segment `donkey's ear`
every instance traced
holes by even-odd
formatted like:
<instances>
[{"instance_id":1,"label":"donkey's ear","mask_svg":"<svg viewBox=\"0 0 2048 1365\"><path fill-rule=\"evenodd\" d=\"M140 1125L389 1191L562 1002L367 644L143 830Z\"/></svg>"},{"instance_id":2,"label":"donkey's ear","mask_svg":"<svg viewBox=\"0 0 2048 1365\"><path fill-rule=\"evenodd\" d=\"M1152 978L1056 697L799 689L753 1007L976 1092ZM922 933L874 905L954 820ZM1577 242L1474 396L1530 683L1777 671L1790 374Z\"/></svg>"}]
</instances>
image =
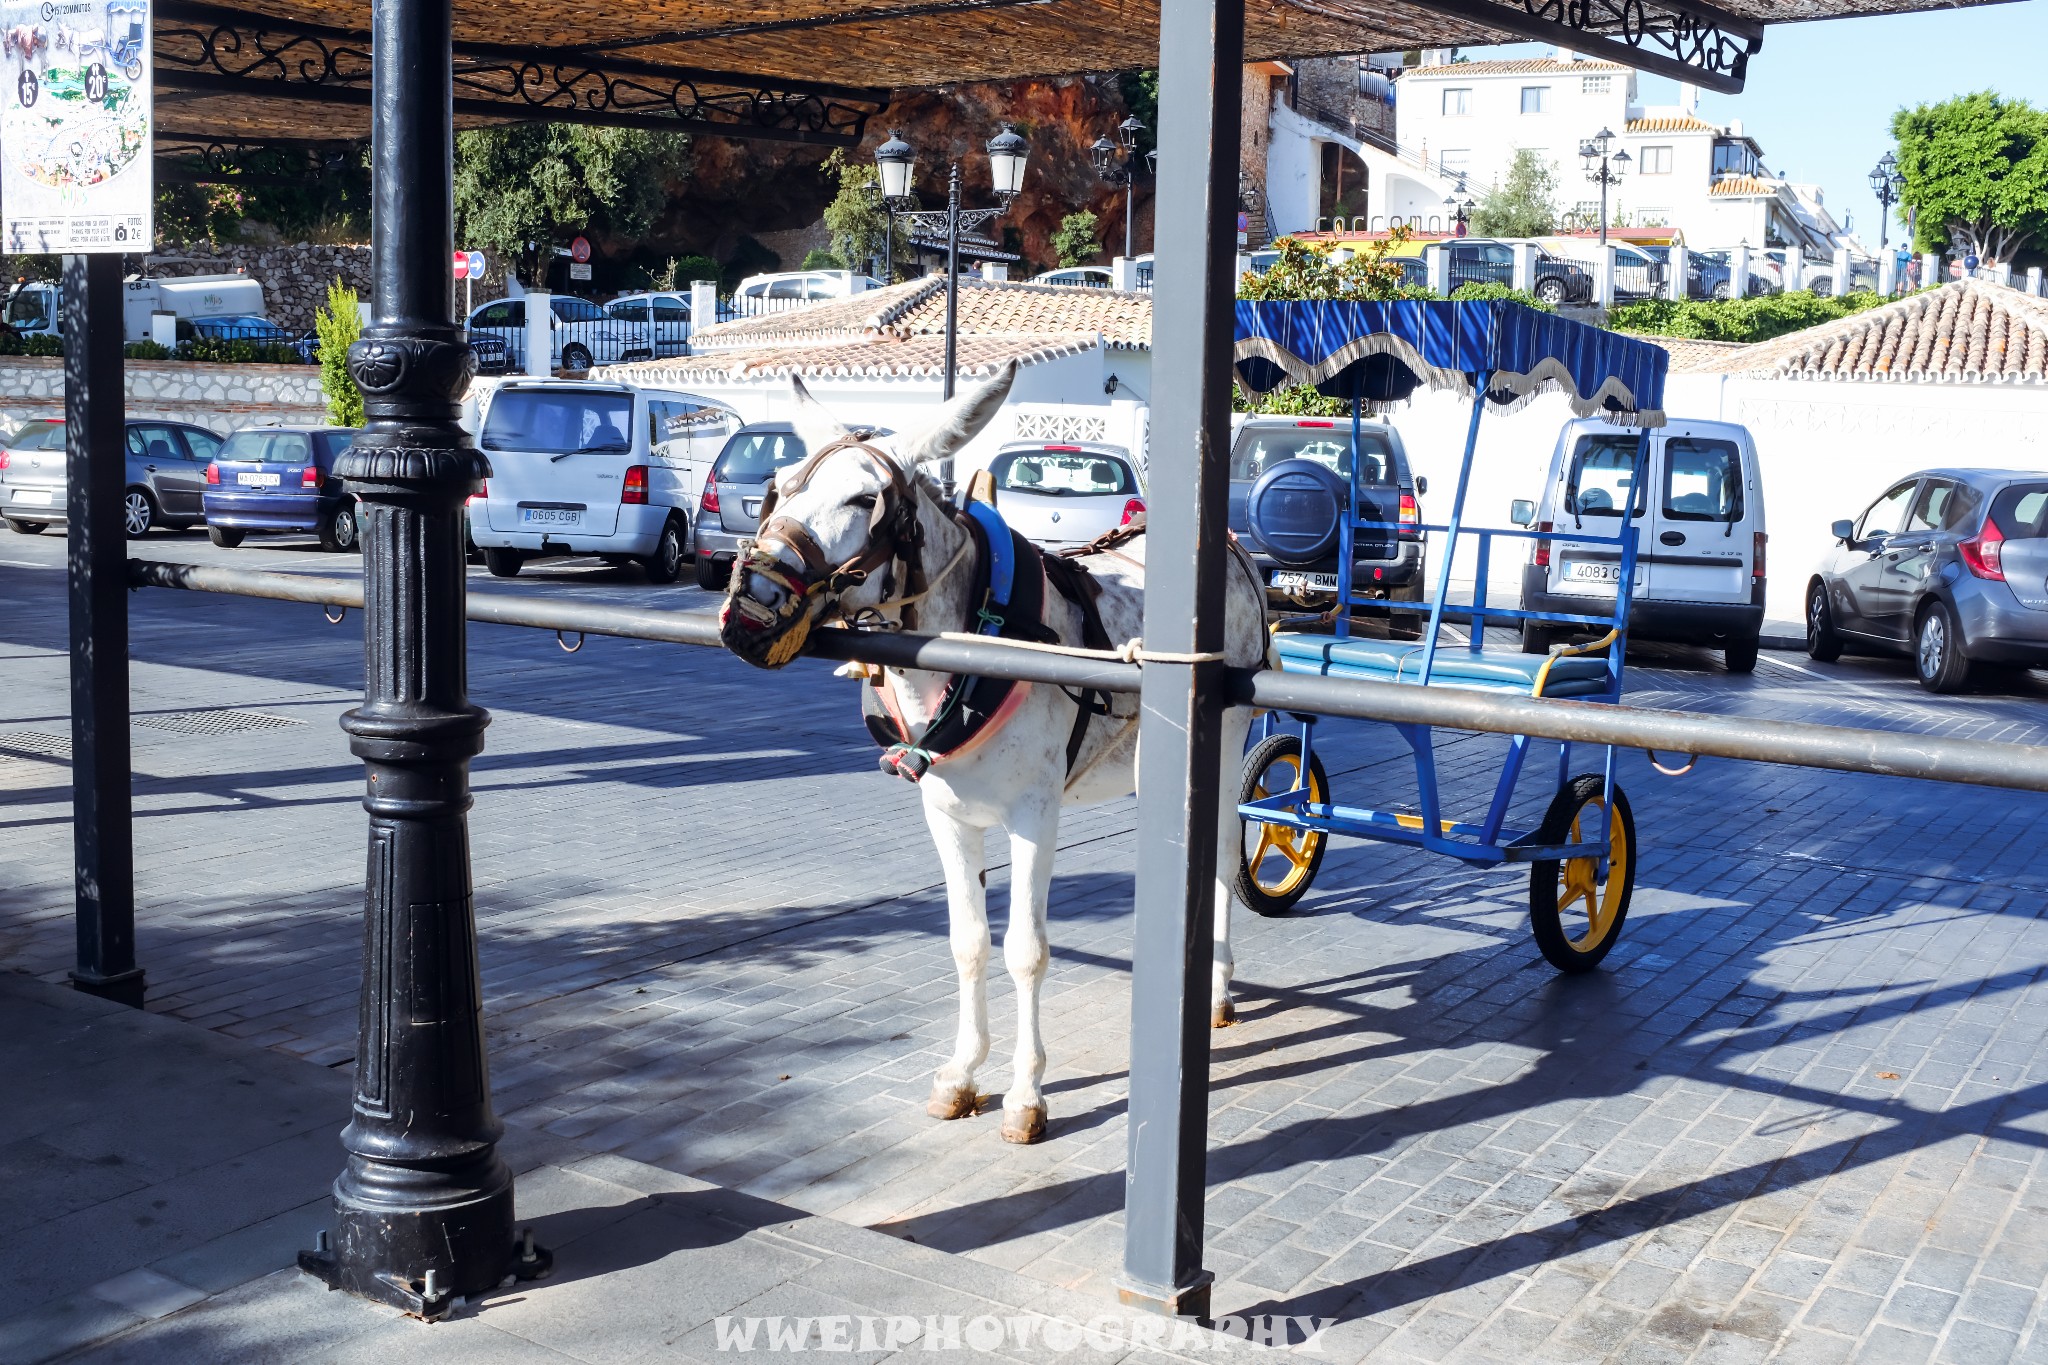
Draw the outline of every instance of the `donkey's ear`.
<instances>
[{"instance_id":1,"label":"donkey's ear","mask_svg":"<svg viewBox=\"0 0 2048 1365\"><path fill-rule=\"evenodd\" d=\"M814 453L850 435L849 429L835 419L812 395L800 377L791 375L791 382L794 405L791 419L793 426L809 451Z\"/></svg>"},{"instance_id":2,"label":"donkey's ear","mask_svg":"<svg viewBox=\"0 0 2048 1365\"><path fill-rule=\"evenodd\" d=\"M903 442L898 449L899 459L908 466L948 459L977 435L993 417L1009 394L1017 375L1016 362L1007 362L993 379L976 389L957 397L944 407L932 426Z\"/></svg>"}]
</instances>

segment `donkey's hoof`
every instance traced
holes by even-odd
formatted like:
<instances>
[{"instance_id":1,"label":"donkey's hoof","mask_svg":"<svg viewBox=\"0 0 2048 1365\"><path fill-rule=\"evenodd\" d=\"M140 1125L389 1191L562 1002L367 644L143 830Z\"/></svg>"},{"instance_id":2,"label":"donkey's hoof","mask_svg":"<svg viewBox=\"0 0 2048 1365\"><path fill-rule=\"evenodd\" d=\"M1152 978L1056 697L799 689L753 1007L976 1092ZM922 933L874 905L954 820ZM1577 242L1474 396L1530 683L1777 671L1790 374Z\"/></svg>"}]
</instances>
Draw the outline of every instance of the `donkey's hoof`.
<instances>
[{"instance_id":1,"label":"donkey's hoof","mask_svg":"<svg viewBox=\"0 0 2048 1365\"><path fill-rule=\"evenodd\" d=\"M1220 1029L1231 1025L1237 1022L1237 1015L1233 1004L1228 998L1212 1006L1212 1027Z\"/></svg>"},{"instance_id":2,"label":"donkey's hoof","mask_svg":"<svg viewBox=\"0 0 2048 1365\"><path fill-rule=\"evenodd\" d=\"M1003 1112L1002 1138L1009 1143L1024 1145L1036 1143L1044 1137L1047 1124L1047 1108L1042 1102L1036 1105L1020 1109L1005 1108Z\"/></svg>"},{"instance_id":3,"label":"donkey's hoof","mask_svg":"<svg viewBox=\"0 0 2048 1365\"><path fill-rule=\"evenodd\" d=\"M953 1120L974 1115L979 1109L979 1096L972 1086L950 1086L935 1081L927 1105L927 1114L934 1119Z\"/></svg>"}]
</instances>

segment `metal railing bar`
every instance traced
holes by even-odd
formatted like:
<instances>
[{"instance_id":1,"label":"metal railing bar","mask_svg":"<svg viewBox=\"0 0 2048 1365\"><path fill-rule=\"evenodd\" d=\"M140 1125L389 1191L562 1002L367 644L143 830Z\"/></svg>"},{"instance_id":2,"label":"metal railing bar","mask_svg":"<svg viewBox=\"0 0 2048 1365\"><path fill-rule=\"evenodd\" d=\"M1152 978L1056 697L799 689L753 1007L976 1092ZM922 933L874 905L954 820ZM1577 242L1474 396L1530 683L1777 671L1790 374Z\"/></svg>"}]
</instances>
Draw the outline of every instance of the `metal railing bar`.
<instances>
[{"instance_id":1,"label":"metal railing bar","mask_svg":"<svg viewBox=\"0 0 2048 1365\"><path fill-rule=\"evenodd\" d=\"M1616 746L1627 748L2048 793L2048 747L1776 720L1526 697L1490 692L1259 670L1225 669L1230 700L1275 710ZM812 632L808 654L827 660L996 676L1123 693L1138 692L1142 670L1135 665L1049 653L992 640L962 641L923 636L825 629ZM718 646L718 625L704 614L617 607L492 592L468 595L467 617L485 623L699 646ZM358 608L364 604L361 581L130 559L130 584Z\"/></svg>"}]
</instances>

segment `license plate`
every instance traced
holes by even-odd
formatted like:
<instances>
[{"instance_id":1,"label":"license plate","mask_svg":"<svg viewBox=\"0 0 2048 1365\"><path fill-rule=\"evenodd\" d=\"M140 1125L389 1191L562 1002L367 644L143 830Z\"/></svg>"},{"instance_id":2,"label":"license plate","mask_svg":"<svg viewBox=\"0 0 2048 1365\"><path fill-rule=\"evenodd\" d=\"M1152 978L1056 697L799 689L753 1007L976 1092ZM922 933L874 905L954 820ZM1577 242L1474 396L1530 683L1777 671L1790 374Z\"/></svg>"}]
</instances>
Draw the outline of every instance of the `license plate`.
<instances>
[{"instance_id":1,"label":"license plate","mask_svg":"<svg viewBox=\"0 0 2048 1365\"><path fill-rule=\"evenodd\" d=\"M242 472L237 475L238 484L245 487L279 487L281 482L280 474L273 472Z\"/></svg>"},{"instance_id":2,"label":"license plate","mask_svg":"<svg viewBox=\"0 0 2048 1365\"><path fill-rule=\"evenodd\" d=\"M583 514L582 509L522 508L519 513L522 525L569 526L580 525Z\"/></svg>"},{"instance_id":3,"label":"license plate","mask_svg":"<svg viewBox=\"0 0 2048 1365\"><path fill-rule=\"evenodd\" d=\"M1338 585L1337 576L1333 573L1314 573L1290 571L1275 571L1271 578L1271 586L1282 591L1336 591Z\"/></svg>"},{"instance_id":4,"label":"license plate","mask_svg":"<svg viewBox=\"0 0 2048 1365\"><path fill-rule=\"evenodd\" d=\"M1620 566L1616 564L1581 561L1567 561L1565 577L1572 581L1618 583L1621 577Z\"/></svg>"},{"instance_id":5,"label":"license plate","mask_svg":"<svg viewBox=\"0 0 2048 1365\"><path fill-rule=\"evenodd\" d=\"M53 494L47 490L17 490L14 495L15 502L47 506L52 504Z\"/></svg>"}]
</instances>

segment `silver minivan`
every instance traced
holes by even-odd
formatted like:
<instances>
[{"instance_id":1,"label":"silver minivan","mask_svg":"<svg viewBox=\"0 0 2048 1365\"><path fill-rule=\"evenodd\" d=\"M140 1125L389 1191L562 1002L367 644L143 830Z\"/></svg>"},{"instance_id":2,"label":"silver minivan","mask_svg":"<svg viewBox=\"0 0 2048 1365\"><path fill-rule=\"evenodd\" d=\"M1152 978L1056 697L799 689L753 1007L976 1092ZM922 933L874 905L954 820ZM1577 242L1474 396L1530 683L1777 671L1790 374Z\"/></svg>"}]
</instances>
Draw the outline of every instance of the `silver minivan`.
<instances>
[{"instance_id":1,"label":"silver minivan","mask_svg":"<svg viewBox=\"0 0 2048 1365\"><path fill-rule=\"evenodd\" d=\"M471 499L468 511L470 534L494 576L513 577L528 559L561 555L596 555L617 566L638 561L657 584L676 581L691 544L691 523L710 465L740 420L731 409L697 394L605 383L533 380L502 383L482 398L477 421L478 441L492 468L484 492Z\"/></svg>"},{"instance_id":2,"label":"silver minivan","mask_svg":"<svg viewBox=\"0 0 2048 1365\"><path fill-rule=\"evenodd\" d=\"M1650 432L1647 470L1636 469L1642 432L1589 417L1564 424L1540 501L1515 500L1511 519L1542 532L1580 530L1612 537L1630 506L1639 534L1629 622L1630 638L1718 647L1730 672L1747 673L1755 667L1764 611L1767 543L1764 499L1754 441L1745 427L1729 423L1676 418ZM1609 612L1621 577L1618 547L1560 539L1532 541L1523 576L1521 607L1528 611L1597 615ZM1521 642L1526 653L1546 653L1557 638L1555 624L1524 623Z\"/></svg>"}]
</instances>

